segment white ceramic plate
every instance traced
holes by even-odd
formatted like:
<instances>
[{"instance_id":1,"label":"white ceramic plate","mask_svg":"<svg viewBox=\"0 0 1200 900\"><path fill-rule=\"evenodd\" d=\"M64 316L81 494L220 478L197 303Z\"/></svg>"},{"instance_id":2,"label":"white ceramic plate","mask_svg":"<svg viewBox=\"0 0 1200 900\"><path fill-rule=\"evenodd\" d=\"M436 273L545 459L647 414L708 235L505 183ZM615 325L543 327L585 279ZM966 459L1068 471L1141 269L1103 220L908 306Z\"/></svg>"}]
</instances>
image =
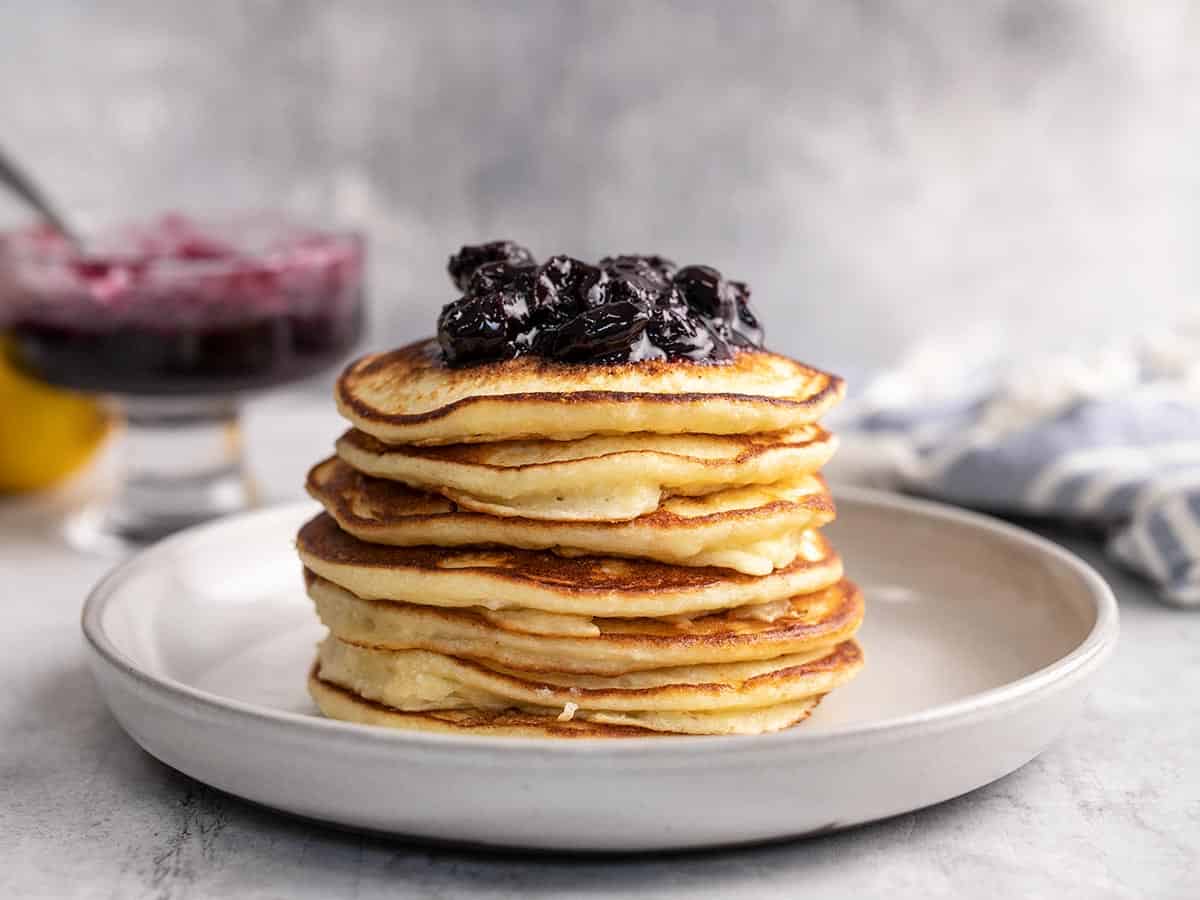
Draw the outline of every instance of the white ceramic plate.
<instances>
[{"instance_id":1,"label":"white ceramic plate","mask_svg":"<svg viewBox=\"0 0 1200 900\"><path fill-rule=\"evenodd\" d=\"M1003 523L937 505L857 490L843 490L832 538L867 597L868 613L861 635L868 664L856 681L830 695L808 722L790 731L758 737L554 741L408 734L321 719L305 693L305 679L321 629L302 588L291 536L316 507L306 502L231 518L177 535L121 565L94 590L84 610L83 625L95 675L116 718L135 740L163 762L222 790L305 817L389 833L512 847L584 850L649 850L747 842L822 832L886 817L955 797L1014 771L1054 741L1078 707L1117 637L1117 610L1110 590L1095 572L1056 545Z\"/></svg>"}]
</instances>

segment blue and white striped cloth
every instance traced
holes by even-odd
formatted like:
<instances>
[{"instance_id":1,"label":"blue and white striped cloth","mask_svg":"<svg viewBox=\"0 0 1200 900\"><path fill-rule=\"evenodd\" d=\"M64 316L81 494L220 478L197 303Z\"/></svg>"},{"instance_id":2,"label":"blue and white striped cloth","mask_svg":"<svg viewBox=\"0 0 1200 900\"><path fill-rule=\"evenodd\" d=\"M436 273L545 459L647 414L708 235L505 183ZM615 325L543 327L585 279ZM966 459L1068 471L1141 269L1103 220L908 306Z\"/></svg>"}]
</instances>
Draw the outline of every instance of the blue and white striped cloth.
<instances>
[{"instance_id":1,"label":"blue and white striped cloth","mask_svg":"<svg viewBox=\"0 0 1200 900\"><path fill-rule=\"evenodd\" d=\"M1164 601L1180 606L1200 606L1200 331L1199 327L1142 337L1125 345L1031 360L1013 359L994 338L982 335L953 343L924 345L896 369L873 381L836 424L843 436L843 447L832 469L832 476L913 492L988 511L1060 518L1103 530L1111 557L1155 582Z\"/></svg>"}]
</instances>

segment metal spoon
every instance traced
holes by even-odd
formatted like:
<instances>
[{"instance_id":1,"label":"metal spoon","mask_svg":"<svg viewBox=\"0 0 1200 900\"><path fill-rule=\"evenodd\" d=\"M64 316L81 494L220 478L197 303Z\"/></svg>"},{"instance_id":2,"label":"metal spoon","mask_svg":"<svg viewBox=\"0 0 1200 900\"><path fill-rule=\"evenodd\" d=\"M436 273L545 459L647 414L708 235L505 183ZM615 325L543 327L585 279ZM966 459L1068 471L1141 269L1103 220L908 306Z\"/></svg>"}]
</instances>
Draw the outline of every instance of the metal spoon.
<instances>
[{"instance_id":1,"label":"metal spoon","mask_svg":"<svg viewBox=\"0 0 1200 900\"><path fill-rule=\"evenodd\" d=\"M0 148L0 183L6 186L57 231L73 244L78 245L79 241L76 234L59 214L36 183L16 165L14 161Z\"/></svg>"}]
</instances>

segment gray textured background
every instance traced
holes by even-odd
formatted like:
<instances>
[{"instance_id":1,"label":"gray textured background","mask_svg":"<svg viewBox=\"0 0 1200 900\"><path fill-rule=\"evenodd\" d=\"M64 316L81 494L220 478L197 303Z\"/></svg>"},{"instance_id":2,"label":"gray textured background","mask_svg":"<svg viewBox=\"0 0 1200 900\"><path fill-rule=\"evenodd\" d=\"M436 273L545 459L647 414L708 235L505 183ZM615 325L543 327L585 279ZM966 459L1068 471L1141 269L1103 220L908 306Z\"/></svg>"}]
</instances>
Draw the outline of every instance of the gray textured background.
<instances>
[{"instance_id":1,"label":"gray textured background","mask_svg":"<svg viewBox=\"0 0 1200 900\"><path fill-rule=\"evenodd\" d=\"M459 243L503 235L524 240L538 253L659 250L684 261L709 261L752 283L775 345L823 364L854 369L886 361L913 337L992 319L1010 322L1017 339L1043 341L1122 328L1144 316L1167 317L1189 304L1197 287L1200 13L1186 0L957 2L395 3L8 0L0 9L0 140L32 165L75 208L126 215L171 208L277 207L365 226L372 238L376 345L429 331L434 308L450 298L442 260ZM0 203L0 221L16 220L19 211Z\"/></svg>"}]
</instances>

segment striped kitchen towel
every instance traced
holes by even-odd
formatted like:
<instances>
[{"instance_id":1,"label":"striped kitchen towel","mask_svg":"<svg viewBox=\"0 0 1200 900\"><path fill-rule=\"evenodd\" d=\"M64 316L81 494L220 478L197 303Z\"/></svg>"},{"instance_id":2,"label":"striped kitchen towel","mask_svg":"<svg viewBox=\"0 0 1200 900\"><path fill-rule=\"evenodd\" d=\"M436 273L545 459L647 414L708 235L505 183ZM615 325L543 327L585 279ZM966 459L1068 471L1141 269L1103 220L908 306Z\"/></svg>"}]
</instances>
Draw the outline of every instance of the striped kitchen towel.
<instances>
[{"instance_id":1,"label":"striped kitchen towel","mask_svg":"<svg viewBox=\"0 0 1200 900\"><path fill-rule=\"evenodd\" d=\"M898 367L874 380L835 424L844 436L842 450L831 471L832 477L905 490L992 512L1054 517L1103 530L1111 557L1155 582L1164 601L1180 606L1200 606L1200 325L1144 336L1119 345L1028 360L1013 358L993 336L982 334L950 344L935 342L921 347Z\"/></svg>"}]
</instances>

